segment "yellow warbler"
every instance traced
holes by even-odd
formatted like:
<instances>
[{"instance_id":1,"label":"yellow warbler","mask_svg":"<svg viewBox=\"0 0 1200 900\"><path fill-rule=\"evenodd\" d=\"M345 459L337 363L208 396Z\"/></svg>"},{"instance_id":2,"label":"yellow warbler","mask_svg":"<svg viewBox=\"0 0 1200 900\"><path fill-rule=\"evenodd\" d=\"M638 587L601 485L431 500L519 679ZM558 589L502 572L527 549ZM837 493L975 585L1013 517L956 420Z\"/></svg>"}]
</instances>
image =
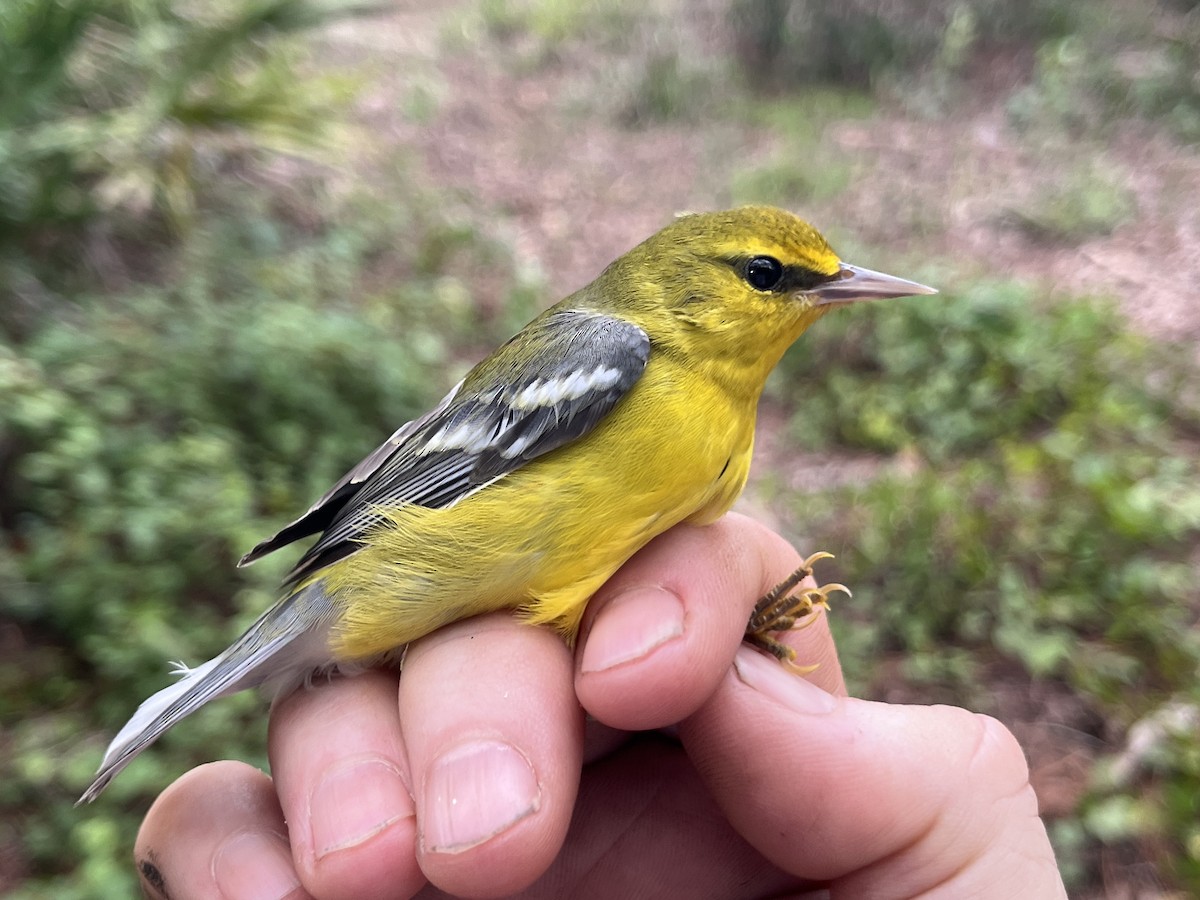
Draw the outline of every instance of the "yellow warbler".
<instances>
[{"instance_id":1,"label":"yellow warbler","mask_svg":"<svg viewBox=\"0 0 1200 900\"><path fill-rule=\"evenodd\" d=\"M298 539L320 533L289 575L284 596L226 650L145 701L113 741L84 800L92 800L131 759L180 719L216 697L260 685L286 692L320 671L361 669L394 658L407 643L459 619L504 608L517 609L532 624L551 624L573 641L587 600L635 551L677 522L711 523L729 509L747 481L758 400L768 375L788 346L829 309L858 300L935 293L923 285L842 263L814 227L787 212L762 206L729 211L683 216L611 264L595 281L546 311L478 365L429 413L402 426L303 515L243 557L245 564ZM788 628L821 592L789 596L812 561L760 602L746 638L787 661L791 652L768 633Z\"/></svg>"}]
</instances>

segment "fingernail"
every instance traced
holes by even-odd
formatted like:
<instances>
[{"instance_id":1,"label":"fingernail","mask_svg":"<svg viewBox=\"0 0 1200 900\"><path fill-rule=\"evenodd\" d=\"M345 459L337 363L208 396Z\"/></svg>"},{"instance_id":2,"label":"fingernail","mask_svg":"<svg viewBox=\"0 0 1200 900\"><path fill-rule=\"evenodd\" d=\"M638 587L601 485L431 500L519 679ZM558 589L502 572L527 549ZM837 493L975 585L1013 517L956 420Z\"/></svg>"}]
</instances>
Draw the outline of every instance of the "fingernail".
<instances>
[{"instance_id":1,"label":"fingernail","mask_svg":"<svg viewBox=\"0 0 1200 900\"><path fill-rule=\"evenodd\" d=\"M684 606L678 596L658 586L637 586L624 591L609 601L597 616L587 637L580 669L583 673L603 671L642 658L658 647L682 635L684 631Z\"/></svg>"},{"instance_id":2,"label":"fingernail","mask_svg":"<svg viewBox=\"0 0 1200 900\"><path fill-rule=\"evenodd\" d=\"M734 666L738 678L749 687L794 711L805 714L825 714L833 711L837 706L837 700L830 694L801 676L789 672L778 662L747 646L741 646L735 655Z\"/></svg>"},{"instance_id":3,"label":"fingernail","mask_svg":"<svg viewBox=\"0 0 1200 900\"><path fill-rule=\"evenodd\" d=\"M506 830L538 809L540 805L540 788L532 766L524 754L511 745L500 741L479 741L459 746L440 756L433 764L426 777L421 831L423 845L427 852L457 853L478 845Z\"/></svg>"},{"instance_id":4,"label":"fingernail","mask_svg":"<svg viewBox=\"0 0 1200 900\"><path fill-rule=\"evenodd\" d=\"M319 859L330 853L358 845L380 833L393 823L414 815L412 799L399 772L393 764L377 757L368 757L340 764L327 771L314 789L310 797L309 814L315 858Z\"/></svg>"},{"instance_id":5,"label":"fingernail","mask_svg":"<svg viewBox=\"0 0 1200 900\"><path fill-rule=\"evenodd\" d=\"M212 870L214 880L225 900L281 900L296 891L300 886L286 842L278 835L265 832L240 832L226 839L214 856Z\"/></svg>"}]
</instances>

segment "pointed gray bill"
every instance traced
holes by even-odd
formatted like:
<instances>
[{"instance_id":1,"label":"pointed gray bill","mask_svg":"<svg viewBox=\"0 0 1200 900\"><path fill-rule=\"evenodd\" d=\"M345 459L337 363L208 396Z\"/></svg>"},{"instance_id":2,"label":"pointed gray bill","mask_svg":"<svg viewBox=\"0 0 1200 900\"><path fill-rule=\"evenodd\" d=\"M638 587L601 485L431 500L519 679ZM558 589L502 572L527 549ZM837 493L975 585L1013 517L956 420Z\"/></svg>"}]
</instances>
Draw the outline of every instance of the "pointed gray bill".
<instances>
[{"instance_id":1,"label":"pointed gray bill","mask_svg":"<svg viewBox=\"0 0 1200 900\"><path fill-rule=\"evenodd\" d=\"M863 300L885 299L916 295L927 295L939 293L936 289L916 282L842 262L840 273L836 279L812 289L809 293L818 297L818 305L837 305Z\"/></svg>"}]
</instances>

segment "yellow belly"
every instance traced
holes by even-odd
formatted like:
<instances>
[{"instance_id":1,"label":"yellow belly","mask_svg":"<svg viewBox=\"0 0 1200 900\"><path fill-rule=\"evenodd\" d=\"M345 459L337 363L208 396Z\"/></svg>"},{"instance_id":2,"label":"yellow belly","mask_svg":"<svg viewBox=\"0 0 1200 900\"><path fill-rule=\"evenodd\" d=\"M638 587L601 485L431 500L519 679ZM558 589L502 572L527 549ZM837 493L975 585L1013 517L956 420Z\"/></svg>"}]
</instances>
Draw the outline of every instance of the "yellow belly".
<instances>
[{"instance_id":1,"label":"yellow belly","mask_svg":"<svg viewBox=\"0 0 1200 900\"><path fill-rule=\"evenodd\" d=\"M388 512L388 522L370 536L363 550L329 567L322 576L340 612L331 634L332 655L342 661L374 657L461 618L505 608L519 608L532 623L551 623L573 641L586 602L620 565L652 538L681 521L710 522L730 508L744 485L752 452L754 409L738 410L710 399L701 406L712 418L701 422L692 408L647 397L650 402L632 403L632 393L588 436L536 460L446 509L406 506ZM657 389L671 390L669 379Z\"/></svg>"}]
</instances>

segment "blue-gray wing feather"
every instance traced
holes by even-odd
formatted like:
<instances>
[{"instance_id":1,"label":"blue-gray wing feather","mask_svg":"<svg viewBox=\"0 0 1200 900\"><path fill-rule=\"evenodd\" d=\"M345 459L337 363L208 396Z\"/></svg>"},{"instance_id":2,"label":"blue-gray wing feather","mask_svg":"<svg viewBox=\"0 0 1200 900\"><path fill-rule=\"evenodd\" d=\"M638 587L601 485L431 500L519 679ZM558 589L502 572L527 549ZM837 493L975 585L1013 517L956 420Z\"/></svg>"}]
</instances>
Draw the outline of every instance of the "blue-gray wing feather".
<instances>
[{"instance_id":1,"label":"blue-gray wing feather","mask_svg":"<svg viewBox=\"0 0 1200 900\"><path fill-rule=\"evenodd\" d=\"M323 532L287 577L292 583L355 551L363 534L381 519L380 508L413 504L433 508L446 507L530 461L589 433L641 377L650 356L650 339L639 326L622 319L590 311L559 309L548 313L528 327L540 349L535 359L528 358L526 340L509 342L477 367L430 413L405 425L336 484L306 514L254 548L243 560L243 565L306 535Z\"/></svg>"}]
</instances>

